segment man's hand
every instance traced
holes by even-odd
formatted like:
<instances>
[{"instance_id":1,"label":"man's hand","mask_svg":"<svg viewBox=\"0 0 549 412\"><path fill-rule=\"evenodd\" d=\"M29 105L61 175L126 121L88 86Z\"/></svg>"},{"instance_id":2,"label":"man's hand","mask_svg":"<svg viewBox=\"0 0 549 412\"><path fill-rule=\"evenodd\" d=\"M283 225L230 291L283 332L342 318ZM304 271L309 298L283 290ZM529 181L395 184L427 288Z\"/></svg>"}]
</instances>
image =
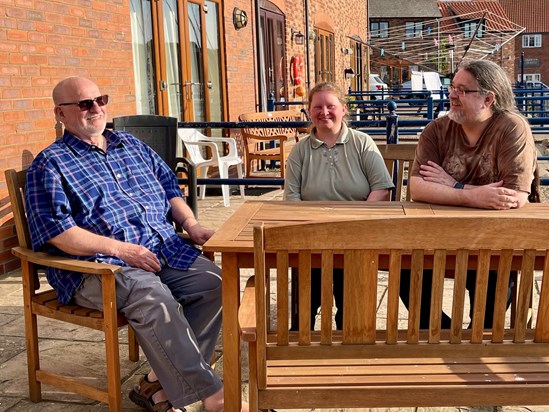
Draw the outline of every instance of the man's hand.
<instances>
[{"instance_id":1,"label":"man's hand","mask_svg":"<svg viewBox=\"0 0 549 412\"><path fill-rule=\"evenodd\" d=\"M426 165L420 165L420 170L419 172L425 181L433 182L436 183L451 187L457 182L453 177L446 173L446 171L440 166L434 162L428 160Z\"/></svg>"},{"instance_id":2,"label":"man's hand","mask_svg":"<svg viewBox=\"0 0 549 412\"><path fill-rule=\"evenodd\" d=\"M91 256L97 253L118 257L130 266L142 269L151 272L157 272L161 270L161 265L156 255L144 246L134 244L117 240L92 233L77 226L73 226L55 237L49 240L50 243L67 253L76 256Z\"/></svg>"},{"instance_id":3,"label":"man's hand","mask_svg":"<svg viewBox=\"0 0 549 412\"><path fill-rule=\"evenodd\" d=\"M503 210L520 207L521 204L518 191L502 187L503 181L493 183L476 187L471 189L471 193L474 194L472 201L479 207L489 209L496 209Z\"/></svg>"},{"instance_id":4,"label":"man's hand","mask_svg":"<svg viewBox=\"0 0 549 412\"><path fill-rule=\"evenodd\" d=\"M199 245L203 245L215 232L214 230L202 227L197 221L195 224L185 227L186 232L188 233L190 238L195 244Z\"/></svg>"},{"instance_id":5,"label":"man's hand","mask_svg":"<svg viewBox=\"0 0 549 412\"><path fill-rule=\"evenodd\" d=\"M150 251L150 250L143 246L125 242L120 242L116 251L116 256L132 267L138 268L155 273L161 271L161 265L156 255Z\"/></svg>"}]
</instances>

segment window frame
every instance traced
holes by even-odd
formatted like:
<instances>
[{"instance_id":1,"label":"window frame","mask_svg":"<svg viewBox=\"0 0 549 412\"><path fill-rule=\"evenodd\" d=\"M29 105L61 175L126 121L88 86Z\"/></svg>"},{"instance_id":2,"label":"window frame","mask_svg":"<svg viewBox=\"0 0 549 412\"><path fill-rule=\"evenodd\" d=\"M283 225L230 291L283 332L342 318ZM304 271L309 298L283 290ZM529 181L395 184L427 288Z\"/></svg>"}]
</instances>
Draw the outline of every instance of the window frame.
<instances>
[{"instance_id":1,"label":"window frame","mask_svg":"<svg viewBox=\"0 0 549 412\"><path fill-rule=\"evenodd\" d=\"M525 48L541 48L542 46L542 35L540 34L524 34L522 37L522 47ZM533 41L533 45L529 45L531 41Z\"/></svg>"},{"instance_id":2,"label":"window frame","mask_svg":"<svg viewBox=\"0 0 549 412\"><path fill-rule=\"evenodd\" d=\"M389 36L389 22L387 21L379 21L377 22L371 22L370 25L370 37L373 38L388 38ZM377 26L377 29L374 29L374 25Z\"/></svg>"},{"instance_id":3,"label":"window frame","mask_svg":"<svg viewBox=\"0 0 549 412\"><path fill-rule=\"evenodd\" d=\"M405 37L408 38L419 38L423 37L423 23L422 21L418 22L414 21L407 21L409 22L405 22Z\"/></svg>"}]
</instances>

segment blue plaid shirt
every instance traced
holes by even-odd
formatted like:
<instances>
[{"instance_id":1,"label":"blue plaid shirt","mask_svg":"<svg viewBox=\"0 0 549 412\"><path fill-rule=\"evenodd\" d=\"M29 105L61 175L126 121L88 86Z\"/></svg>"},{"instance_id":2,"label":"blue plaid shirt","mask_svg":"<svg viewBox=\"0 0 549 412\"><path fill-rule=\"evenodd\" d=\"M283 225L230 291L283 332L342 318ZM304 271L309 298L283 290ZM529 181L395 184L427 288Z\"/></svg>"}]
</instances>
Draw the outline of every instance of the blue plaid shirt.
<instances>
[{"instance_id":1,"label":"blue plaid shirt","mask_svg":"<svg viewBox=\"0 0 549 412\"><path fill-rule=\"evenodd\" d=\"M171 210L169 199L182 195L176 177L167 165L154 151L139 140L126 132L105 130L107 145L106 152L86 143L66 131L63 137L42 151L34 160L27 173L25 196L29 226L34 250L43 250L56 255L68 256L47 242L71 227L77 226L99 235L147 247L169 266L176 269L187 269L201 252L179 236L170 222ZM57 292L60 303L69 303L73 294L83 281L83 274L49 268L46 273L48 281ZM70 256L77 259L128 266L116 256L96 254L92 256Z\"/></svg>"}]
</instances>

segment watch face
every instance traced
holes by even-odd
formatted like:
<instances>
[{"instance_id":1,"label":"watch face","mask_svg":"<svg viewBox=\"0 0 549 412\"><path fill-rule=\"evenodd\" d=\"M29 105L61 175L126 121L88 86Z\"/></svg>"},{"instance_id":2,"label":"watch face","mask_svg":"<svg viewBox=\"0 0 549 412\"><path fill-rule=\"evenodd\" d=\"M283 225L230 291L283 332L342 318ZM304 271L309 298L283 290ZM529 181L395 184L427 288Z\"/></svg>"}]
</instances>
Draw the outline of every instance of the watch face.
<instances>
[{"instance_id":1,"label":"watch face","mask_svg":"<svg viewBox=\"0 0 549 412\"><path fill-rule=\"evenodd\" d=\"M463 184L460 182L456 182L453 187L457 189L462 189L464 188L464 184Z\"/></svg>"}]
</instances>

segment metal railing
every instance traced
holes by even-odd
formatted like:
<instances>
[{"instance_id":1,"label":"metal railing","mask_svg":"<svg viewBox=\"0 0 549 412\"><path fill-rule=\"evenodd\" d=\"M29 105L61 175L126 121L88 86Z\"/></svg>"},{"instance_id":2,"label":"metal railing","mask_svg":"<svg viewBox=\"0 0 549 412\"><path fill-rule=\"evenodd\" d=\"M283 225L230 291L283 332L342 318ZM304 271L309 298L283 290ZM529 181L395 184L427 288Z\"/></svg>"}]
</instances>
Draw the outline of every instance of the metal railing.
<instances>
[{"instance_id":1,"label":"metal railing","mask_svg":"<svg viewBox=\"0 0 549 412\"><path fill-rule=\"evenodd\" d=\"M427 119L400 119L396 111L396 103L391 100L381 100L377 102L389 107L384 114L385 119L369 120L350 120L349 126L372 135L384 136L387 144L398 144L400 134L408 135L420 132L431 120ZM199 185L221 185L226 184L230 185L265 186L284 186L284 178L267 177L263 178L198 178L196 174L196 166L187 158L180 159L181 167L178 171L183 171L187 177L178 179L179 183L188 186L187 202L193 211L197 214L197 189ZM248 127L269 128L276 127L295 128L308 126L308 122L303 121L281 122L242 122L178 122L178 128L210 129L221 129L228 130ZM528 118L534 133L549 133L549 116L539 118ZM545 186L549 185L549 178L540 178L540 184ZM537 161L549 161L549 156L539 156ZM432 102L434 99L428 97L427 102ZM106 126L112 128L112 122Z\"/></svg>"}]
</instances>

